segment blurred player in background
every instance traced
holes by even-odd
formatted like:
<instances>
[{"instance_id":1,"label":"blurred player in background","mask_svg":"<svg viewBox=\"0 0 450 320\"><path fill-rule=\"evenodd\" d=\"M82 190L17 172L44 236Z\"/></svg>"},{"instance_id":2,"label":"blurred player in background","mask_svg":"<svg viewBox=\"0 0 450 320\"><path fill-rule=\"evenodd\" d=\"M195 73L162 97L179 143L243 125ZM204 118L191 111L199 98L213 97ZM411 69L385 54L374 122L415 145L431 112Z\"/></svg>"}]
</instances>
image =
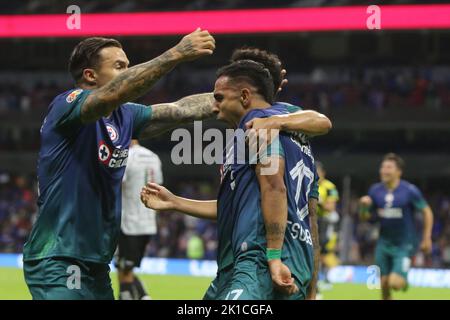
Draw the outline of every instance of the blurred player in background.
<instances>
[{"instance_id":1,"label":"blurred player in background","mask_svg":"<svg viewBox=\"0 0 450 320\"><path fill-rule=\"evenodd\" d=\"M329 269L339 265L339 260L336 253L338 242L338 229L339 215L336 210L336 206L339 199L339 194L335 184L326 178L326 172L322 163L317 160L316 165L319 180L318 184L319 188L318 215L319 237L321 252L321 271L324 281L320 287L324 289L331 289L331 284L326 277Z\"/></svg>"},{"instance_id":2,"label":"blurred player in background","mask_svg":"<svg viewBox=\"0 0 450 320\"><path fill-rule=\"evenodd\" d=\"M127 166L125 172L122 185L122 213L121 230L119 238L118 250L116 256L116 266L118 269L118 276L120 289L119 300L146 300L150 298L141 282L133 272L133 268L139 267L147 245L151 236L157 234L157 225L155 212L146 208L141 202L139 197L142 185L151 182L162 184L163 178L160 159L156 154L140 145L137 139L131 141L129 152Z\"/></svg>"},{"instance_id":3,"label":"blurred player in background","mask_svg":"<svg viewBox=\"0 0 450 320\"><path fill-rule=\"evenodd\" d=\"M173 209L201 218L217 219L219 231L218 274L204 298L212 299L305 299L309 293L309 285L313 275L313 244L307 219L309 208L308 197L315 179L314 160L308 144L293 133L281 137L283 146L270 156L271 161L275 157L280 163L275 174L267 175L262 174L261 163L256 164L256 168L248 163L244 164L237 164L233 150L237 150L236 141L228 146L224 153L225 163L223 168L221 188L218 201L198 201L176 197L165 188L154 184L148 185L141 194L143 202L148 206L157 209ZM264 117L277 115L280 122L295 115L290 114L286 104L276 104L272 106L274 89L269 71L261 64L251 60L240 60L219 70L214 94L219 118L226 121L234 128L246 129L245 125L255 117ZM302 131L299 127L293 128L286 124L286 129Z\"/></svg>"},{"instance_id":4,"label":"blurred player in background","mask_svg":"<svg viewBox=\"0 0 450 320\"><path fill-rule=\"evenodd\" d=\"M375 264L380 268L382 296L384 300L392 299L391 290L406 290L408 273L411 263L411 258L417 250L418 244L414 219L414 213L419 210L423 215L423 227L422 238L419 248L426 254L431 253L432 247L431 237L433 222L433 213L419 189L413 184L401 179L404 167L404 162L401 157L393 153L389 153L383 158L380 168L380 182L371 186L368 194L360 199L360 212L362 218L380 221L380 233L375 252Z\"/></svg>"},{"instance_id":5,"label":"blurred player in background","mask_svg":"<svg viewBox=\"0 0 450 320\"><path fill-rule=\"evenodd\" d=\"M120 227L121 209L121 185L127 159L131 138L150 137L179 123L211 117L213 101L210 93L190 96L173 103L155 105L151 107L128 102L136 99L147 93L158 80L180 63L212 54L215 47L215 40L208 32L198 29L185 37L175 46L153 60L128 68L129 61L119 42L113 39L99 38L89 38L82 41L74 48L69 61L69 69L77 88L58 95L50 105L41 129L41 146L38 163L39 209L38 216L24 249L23 255L25 280L34 299L114 299L109 274L109 265L117 246Z\"/></svg>"}]
</instances>

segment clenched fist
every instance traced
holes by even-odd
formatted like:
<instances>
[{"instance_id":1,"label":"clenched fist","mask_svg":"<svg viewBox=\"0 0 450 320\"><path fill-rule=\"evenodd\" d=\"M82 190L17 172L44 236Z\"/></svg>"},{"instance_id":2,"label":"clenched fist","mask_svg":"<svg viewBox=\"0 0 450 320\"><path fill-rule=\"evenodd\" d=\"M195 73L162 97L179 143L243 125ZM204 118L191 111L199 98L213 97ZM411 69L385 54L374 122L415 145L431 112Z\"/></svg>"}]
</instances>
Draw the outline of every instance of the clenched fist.
<instances>
[{"instance_id":1,"label":"clenched fist","mask_svg":"<svg viewBox=\"0 0 450 320\"><path fill-rule=\"evenodd\" d=\"M179 57L181 61L189 61L194 60L203 56L210 55L212 54L215 48L215 39L211 36L207 30L202 30L198 27L195 31L183 37L182 39L173 49Z\"/></svg>"}]
</instances>

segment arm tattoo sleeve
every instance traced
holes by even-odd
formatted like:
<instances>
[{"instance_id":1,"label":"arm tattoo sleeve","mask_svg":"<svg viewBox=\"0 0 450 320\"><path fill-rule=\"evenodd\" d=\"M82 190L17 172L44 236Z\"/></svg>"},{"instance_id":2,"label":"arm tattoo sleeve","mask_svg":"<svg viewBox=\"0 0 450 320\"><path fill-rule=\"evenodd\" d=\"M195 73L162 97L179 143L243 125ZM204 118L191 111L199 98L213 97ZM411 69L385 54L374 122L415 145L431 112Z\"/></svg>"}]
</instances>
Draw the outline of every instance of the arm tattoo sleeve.
<instances>
[{"instance_id":1,"label":"arm tattoo sleeve","mask_svg":"<svg viewBox=\"0 0 450 320\"><path fill-rule=\"evenodd\" d=\"M171 103L156 104L152 106L152 117L147 126L143 131L140 138L149 138L157 135L183 124L196 120L210 119L214 115L212 111L214 100L212 93L204 93L185 97L175 102Z\"/></svg>"},{"instance_id":2,"label":"arm tattoo sleeve","mask_svg":"<svg viewBox=\"0 0 450 320\"><path fill-rule=\"evenodd\" d=\"M132 67L122 73L102 87L93 91L87 98L82 107L81 112L81 118L84 123L95 121L102 117L107 115L120 105L126 102L135 100L147 92L160 78L171 70L178 62L177 58L173 54L170 49L158 57L152 60Z\"/></svg>"}]
</instances>

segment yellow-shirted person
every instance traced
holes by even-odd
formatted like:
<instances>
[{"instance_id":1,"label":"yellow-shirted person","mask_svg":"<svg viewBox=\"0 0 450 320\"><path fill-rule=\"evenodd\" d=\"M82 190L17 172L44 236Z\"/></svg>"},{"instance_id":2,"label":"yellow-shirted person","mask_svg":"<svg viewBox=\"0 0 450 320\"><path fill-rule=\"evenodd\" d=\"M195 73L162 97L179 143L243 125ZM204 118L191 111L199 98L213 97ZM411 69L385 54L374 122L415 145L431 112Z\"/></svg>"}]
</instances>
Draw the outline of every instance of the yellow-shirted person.
<instances>
[{"instance_id":1,"label":"yellow-shirted person","mask_svg":"<svg viewBox=\"0 0 450 320\"><path fill-rule=\"evenodd\" d=\"M330 288L331 286L328 281L326 275L329 269L339 265L339 260L337 256L338 230L339 215L336 210L336 206L339 199L339 193L334 183L326 179L326 172L322 163L316 161L316 166L319 177L318 185L319 187L318 215L319 233L319 240L321 248L321 271L324 277L323 289Z\"/></svg>"}]
</instances>

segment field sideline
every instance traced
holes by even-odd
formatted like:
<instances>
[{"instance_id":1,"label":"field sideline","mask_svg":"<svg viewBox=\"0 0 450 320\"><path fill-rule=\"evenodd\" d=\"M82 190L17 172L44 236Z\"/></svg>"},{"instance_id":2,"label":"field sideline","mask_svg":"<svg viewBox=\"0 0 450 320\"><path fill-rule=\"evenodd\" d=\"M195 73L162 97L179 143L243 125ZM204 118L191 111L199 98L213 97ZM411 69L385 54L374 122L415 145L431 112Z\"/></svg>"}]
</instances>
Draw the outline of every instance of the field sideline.
<instances>
[{"instance_id":1,"label":"field sideline","mask_svg":"<svg viewBox=\"0 0 450 320\"><path fill-rule=\"evenodd\" d=\"M172 299L185 299L189 300L194 299L201 299L209 284L212 278L205 277L146 275L140 276L153 299L157 300ZM17 300L32 299L23 280L22 269L13 268L0 268L0 300L12 299ZM365 300L378 299L380 295L380 290L368 290L365 285L355 284L335 284L332 290L323 292L324 300L330 300L340 299L349 300ZM394 295L395 299L427 300L429 299L450 300L450 289L440 289L412 287L405 293L399 292ZM113 273L113 288L117 293L117 279Z\"/></svg>"}]
</instances>

